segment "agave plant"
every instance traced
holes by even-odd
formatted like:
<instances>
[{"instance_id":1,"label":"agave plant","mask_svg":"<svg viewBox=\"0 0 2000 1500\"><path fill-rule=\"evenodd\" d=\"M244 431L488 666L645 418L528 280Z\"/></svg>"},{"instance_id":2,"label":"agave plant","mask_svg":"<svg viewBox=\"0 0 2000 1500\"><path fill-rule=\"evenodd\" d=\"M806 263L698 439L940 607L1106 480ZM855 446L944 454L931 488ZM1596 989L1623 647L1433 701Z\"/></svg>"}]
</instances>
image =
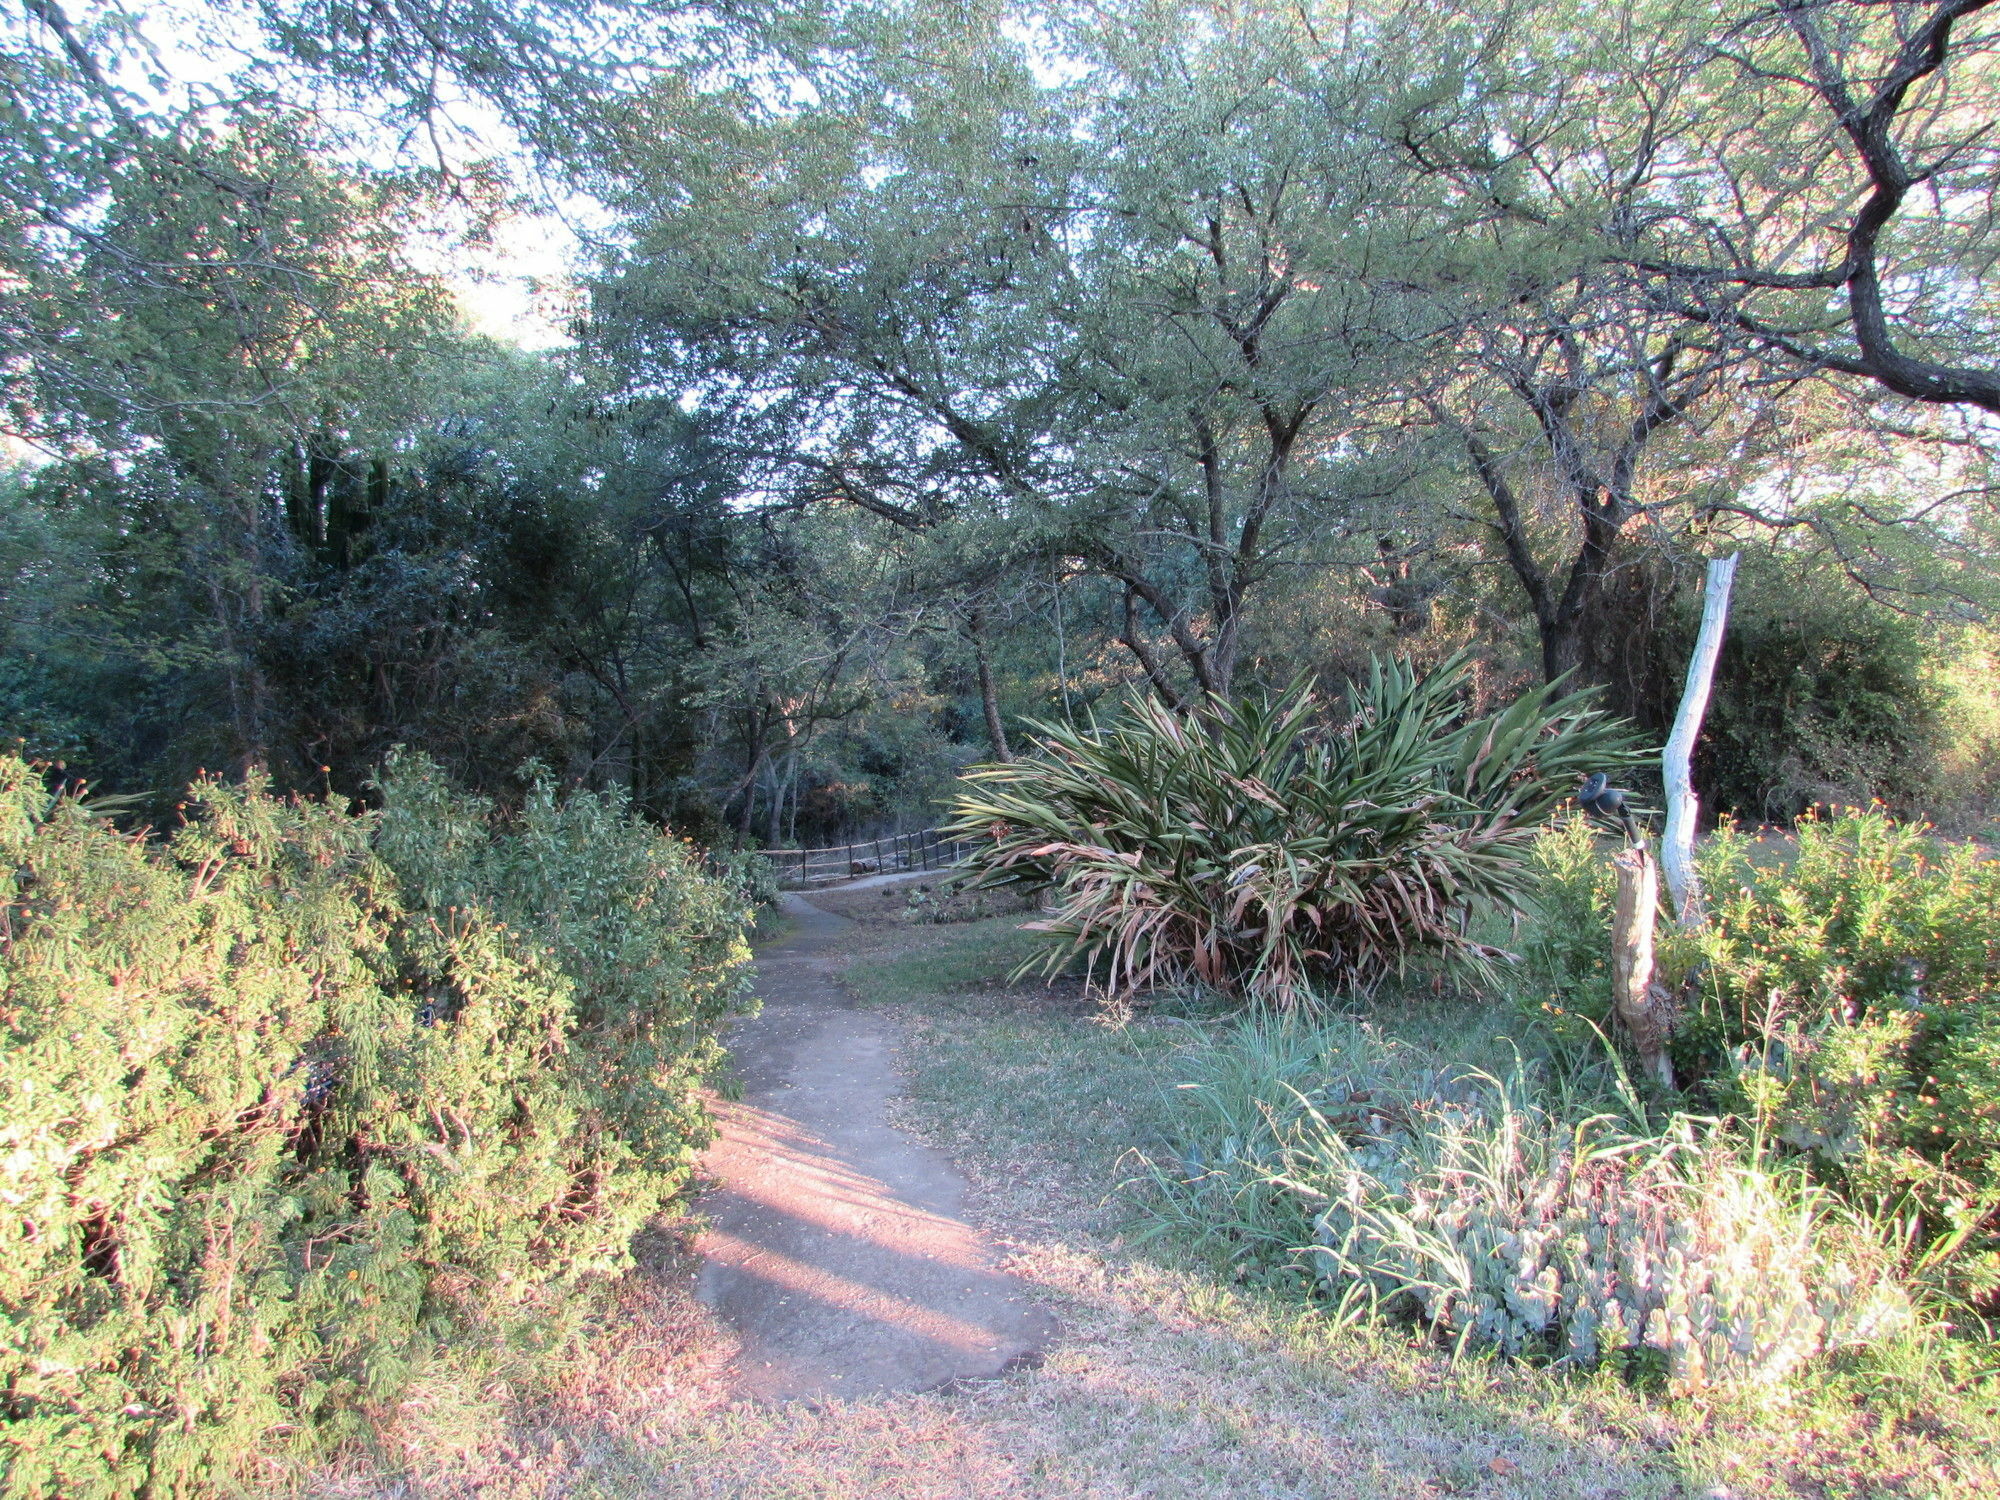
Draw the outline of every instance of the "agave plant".
<instances>
[{"instance_id":1,"label":"agave plant","mask_svg":"<svg viewBox=\"0 0 2000 1500\"><path fill-rule=\"evenodd\" d=\"M1331 721L1302 682L1274 699L1216 708L1186 719L1150 700L1135 700L1111 721L1082 728L1037 723L1029 757L970 770L951 809L950 833L976 846L968 861L976 885L1023 883L1053 887L1060 906L1039 928L1057 939L1045 957L1050 971L1081 954L1108 996L1192 981L1237 998L1287 1005L1316 990L1370 988L1421 953L1480 963L1499 955L1468 935L1468 915L1480 905L1516 910L1529 891L1533 834L1589 771L1614 770L1634 760L1632 734L1581 694L1562 696L1559 683L1530 692L1499 713L1477 717L1466 710L1471 662L1461 655L1426 675L1403 662L1378 660Z\"/></svg>"}]
</instances>

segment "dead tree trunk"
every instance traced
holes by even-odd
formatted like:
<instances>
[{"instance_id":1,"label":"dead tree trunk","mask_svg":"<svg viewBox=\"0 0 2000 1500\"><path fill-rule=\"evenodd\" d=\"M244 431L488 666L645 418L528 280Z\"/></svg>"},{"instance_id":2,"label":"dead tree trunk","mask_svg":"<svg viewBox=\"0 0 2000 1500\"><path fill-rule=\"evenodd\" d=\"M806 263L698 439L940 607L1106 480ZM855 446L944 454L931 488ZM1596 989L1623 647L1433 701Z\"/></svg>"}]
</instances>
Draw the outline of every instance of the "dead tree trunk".
<instances>
[{"instance_id":1,"label":"dead tree trunk","mask_svg":"<svg viewBox=\"0 0 2000 1500\"><path fill-rule=\"evenodd\" d=\"M1677 920L1683 928L1698 925L1702 917L1701 891L1692 855L1699 804L1691 779L1691 757L1708 706L1713 676L1722 642L1738 555L1708 562L1702 620L1688 670L1684 690L1662 758L1667 803L1661 862Z\"/></svg>"},{"instance_id":2,"label":"dead tree trunk","mask_svg":"<svg viewBox=\"0 0 2000 1500\"><path fill-rule=\"evenodd\" d=\"M1618 883L1612 930L1614 1004L1617 1018L1632 1039L1646 1074L1668 1090L1675 1084L1667 1046L1671 1022L1671 997L1654 980L1654 941L1658 894L1658 867L1647 849L1633 846L1612 857Z\"/></svg>"}]
</instances>

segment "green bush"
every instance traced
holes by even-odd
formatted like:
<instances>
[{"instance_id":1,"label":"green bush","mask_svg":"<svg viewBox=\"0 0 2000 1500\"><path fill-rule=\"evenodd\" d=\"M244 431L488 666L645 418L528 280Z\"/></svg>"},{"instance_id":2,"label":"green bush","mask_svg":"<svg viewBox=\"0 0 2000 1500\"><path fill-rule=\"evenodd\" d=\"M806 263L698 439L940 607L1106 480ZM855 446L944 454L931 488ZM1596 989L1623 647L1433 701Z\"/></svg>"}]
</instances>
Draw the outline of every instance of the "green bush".
<instances>
[{"instance_id":1,"label":"green bush","mask_svg":"<svg viewBox=\"0 0 2000 1500\"><path fill-rule=\"evenodd\" d=\"M2000 1243L1993 1224L2000 1205L2000 865L1973 844L1939 842L1924 825L1897 823L1876 809L1799 822L1793 858L1760 866L1748 859L1748 840L1725 831L1705 855L1713 915L1705 931L1686 941L1681 962L1703 964L1700 1007L1684 1019L1674 1045L1680 1061L1707 1074L1720 1101L1758 1117L1777 1138L1810 1156L1822 1173L1853 1196L1934 1236L1928 1253L1963 1296L1985 1297L2000 1289Z\"/></svg>"},{"instance_id":2,"label":"green bush","mask_svg":"<svg viewBox=\"0 0 2000 1500\"><path fill-rule=\"evenodd\" d=\"M1744 548L1704 726L1694 754L1694 777L1707 807L1752 821L1789 820L1813 805L1859 803L1878 797L1897 808L1975 823L1993 798L1992 751L1999 742L1991 632L1888 606L1856 581L1833 553L1779 543ZM1623 575L1597 637L1611 703L1648 731L1665 736L1679 703L1702 612L1700 559L1684 559L1676 566L1642 562Z\"/></svg>"},{"instance_id":3,"label":"green bush","mask_svg":"<svg viewBox=\"0 0 2000 1500\"><path fill-rule=\"evenodd\" d=\"M1917 617L1880 606L1826 559L1781 558L1751 550L1725 637L1709 713L1696 757L1695 777L1710 805L1751 819L1792 818L1815 804L1883 797L1904 808L1929 806L1938 789L1938 759L1949 743L1948 700L1934 676L1932 664L1951 655L1951 640ZM1683 599L1678 630L1668 633L1669 681L1676 684L1698 628L1698 601Z\"/></svg>"},{"instance_id":4,"label":"green bush","mask_svg":"<svg viewBox=\"0 0 2000 1500\"><path fill-rule=\"evenodd\" d=\"M1800 820L1793 839L1751 840L1727 826L1703 844L1699 857L1711 920L1694 934L1662 929L1662 972L1697 998L1678 1024L1673 1046L1677 1071L1711 1106L1752 1119L1773 1142L1805 1154L1823 1179L1903 1228L1959 1296L1987 1297L2000 1287L1995 1221L2000 1205L2000 866L1974 845L1939 841L1925 825L1897 823L1878 808ZM1540 882L1525 943L1525 995L1558 1013L1604 1023L1610 1009L1606 954L1611 885L1605 859L1586 827L1568 824L1545 834L1535 853Z\"/></svg>"},{"instance_id":5,"label":"green bush","mask_svg":"<svg viewBox=\"0 0 2000 1500\"><path fill-rule=\"evenodd\" d=\"M1678 1116L1652 1130L1637 1112L1593 1110L1590 1100L1537 1084L1519 1062L1503 1076L1448 1063L1352 1021L1315 1030L1251 1023L1197 1054L1177 1090L1173 1150L1153 1158L1147 1175L1155 1220L1224 1247L1231 1257L1308 1274L1343 1312L1371 1310L1416 1321L1455 1346L1590 1367L1609 1359L1638 1373L1661 1367L1673 1388L1778 1379L1823 1350L1875 1341L1908 1325L1910 1304L1888 1272L1891 1258L1871 1237L1843 1224L1813 1187L1733 1141L1724 1128Z\"/></svg>"},{"instance_id":6,"label":"green bush","mask_svg":"<svg viewBox=\"0 0 2000 1500\"><path fill-rule=\"evenodd\" d=\"M632 1232L685 1177L703 1126L690 1091L739 981L742 911L730 891L700 876L685 846L638 826L612 801L538 794L517 824L495 828L421 766L404 765L387 781L388 810L363 817L207 780L190 791L190 820L165 842L123 834L66 800L52 803L31 766L0 756L0 840L14 877L1 913L0 1194L9 1210L0 1267L7 1496L182 1495L247 1484L252 1467L311 1456L393 1397L439 1336L469 1323L520 1323L591 1276L626 1265ZM594 926L582 916L598 898L653 902Z\"/></svg>"},{"instance_id":7,"label":"green bush","mask_svg":"<svg viewBox=\"0 0 2000 1500\"><path fill-rule=\"evenodd\" d=\"M1529 854L1531 885L1523 904L1527 919L1517 944L1522 962L1512 979L1511 990L1552 1021L1557 1032L1573 1042L1589 1044L1596 1033L1573 1023L1579 1017L1599 1028L1609 1023L1612 1007L1609 931L1615 895L1615 878L1605 842L1581 813L1559 816L1538 835Z\"/></svg>"},{"instance_id":8,"label":"green bush","mask_svg":"<svg viewBox=\"0 0 2000 1500\"><path fill-rule=\"evenodd\" d=\"M707 1129L696 1086L720 1056L719 1023L735 1008L742 991L747 901L738 882L706 876L694 846L656 830L633 815L621 792L574 791L560 798L547 775L536 773L518 817L500 826L488 801L455 791L427 758L393 754L379 783L384 803L374 847L398 877L407 902L438 922L457 910L479 909L548 955L573 984L580 1047L575 1065L591 1070L605 1116L591 1127L619 1141L659 1179L646 1184L620 1174L641 1197L657 1201L681 1185Z\"/></svg>"},{"instance_id":9,"label":"green bush","mask_svg":"<svg viewBox=\"0 0 2000 1500\"><path fill-rule=\"evenodd\" d=\"M1627 758L1628 735L1584 698L1543 687L1488 717L1466 712L1469 663L1460 658L1425 676L1406 663L1377 661L1330 724L1321 728L1311 692L1299 686L1272 702L1216 708L1187 720L1144 698L1102 727L1039 726L1036 754L968 772L949 830L975 846L969 860L983 884L1053 884L1061 907L1041 928L1059 939L1050 966L1084 955L1113 997L1164 984L1197 983L1231 996L1288 1004L1314 987L1367 989L1420 955L1479 961L1497 953L1466 930L1473 908L1515 909L1532 885L1528 862L1538 826L1588 771L1615 768Z\"/></svg>"}]
</instances>

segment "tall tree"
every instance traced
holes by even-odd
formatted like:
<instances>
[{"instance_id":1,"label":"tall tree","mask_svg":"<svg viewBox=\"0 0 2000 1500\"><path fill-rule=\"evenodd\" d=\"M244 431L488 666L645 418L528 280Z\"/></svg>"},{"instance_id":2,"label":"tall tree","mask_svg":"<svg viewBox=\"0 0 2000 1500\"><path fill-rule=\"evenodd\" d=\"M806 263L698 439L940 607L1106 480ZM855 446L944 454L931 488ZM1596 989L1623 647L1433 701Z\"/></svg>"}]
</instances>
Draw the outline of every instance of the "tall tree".
<instances>
[{"instance_id":1,"label":"tall tree","mask_svg":"<svg viewBox=\"0 0 2000 1500\"><path fill-rule=\"evenodd\" d=\"M1633 212L1615 231L1629 262L1653 278L1657 298L1693 321L1727 331L1778 364L1856 377L1907 400L2000 413L2000 302L1996 302L1993 194L2000 149L1992 128L1992 103L2000 84L2000 14L1989 0L1776 0L1700 26L1671 66L1651 69L1630 80L1634 92L1673 98L1680 107L1661 122L1665 148L1648 163Z\"/></svg>"},{"instance_id":2,"label":"tall tree","mask_svg":"<svg viewBox=\"0 0 2000 1500\"><path fill-rule=\"evenodd\" d=\"M624 197L634 236L598 287L592 336L643 388L688 383L764 417L773 497L787 504L846 501L918 533L1004 522L1005 555L1071 557L1121 590L1124 646L1162 697L1181 705L1231 692L1251 597L1277 570L1362 531L1360 501L1380 473L1355 444L1390 367L1420 359L1427 307L1406 292L1408 264L1425 253L1373 209L1372 145L1353 134L1347 114L1293 87L1294 29L1279 23L1206 38L1162 13L1136 33L1119 24L1065 34L1076 83L1042 87L1022 46L990 28L940 32L929 49L883 48L805 111L771 110L754 90L738 101L714 175L685 190L671 139L658 174L639 172ZM1342 85L1358 97L1388 63L1376 57Z\"/></svg>"}]
</instances>

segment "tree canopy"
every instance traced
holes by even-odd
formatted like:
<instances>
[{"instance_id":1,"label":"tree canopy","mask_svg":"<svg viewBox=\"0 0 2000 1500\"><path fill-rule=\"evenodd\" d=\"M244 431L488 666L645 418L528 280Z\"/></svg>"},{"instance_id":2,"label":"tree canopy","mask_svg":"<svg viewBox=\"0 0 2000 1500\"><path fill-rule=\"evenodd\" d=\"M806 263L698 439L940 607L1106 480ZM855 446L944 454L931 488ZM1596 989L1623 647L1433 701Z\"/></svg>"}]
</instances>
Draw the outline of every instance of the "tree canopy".
<instances>
[{"instance_id":1,"label":"tree canopy","mask_svg":"<svg viewBox=\"0 0 2000 1500\"><path fill-rule=\"evenodd\" d=\"M1503 698L1540 679L1599 684L1642 726L1664 722L1704 557L1747 550L1740 654L1727 658L1707 771L1752 816L1863 794L1939 810L1983 797L1984 660L1993 591L1995 16L1984 0L1439 4L662 5L623 0L24 4L4 19L0 344L15 462L0 491L4 712L27 748L122 792L157 793L199 768L264 766L281 785L363 791L390 746L409 742L503 797L533 760L696 831L779 843L927 819L958 768L1009 754L1023 718L1072 719L1133 689L1182 714L1309 675L1337 686L1384 650L1430 663L1468 652L1470 693ZM445 275L501 218L543 212L583 226L567 344L531 353L468 332Z\"/></svg>"}]
</instances>

